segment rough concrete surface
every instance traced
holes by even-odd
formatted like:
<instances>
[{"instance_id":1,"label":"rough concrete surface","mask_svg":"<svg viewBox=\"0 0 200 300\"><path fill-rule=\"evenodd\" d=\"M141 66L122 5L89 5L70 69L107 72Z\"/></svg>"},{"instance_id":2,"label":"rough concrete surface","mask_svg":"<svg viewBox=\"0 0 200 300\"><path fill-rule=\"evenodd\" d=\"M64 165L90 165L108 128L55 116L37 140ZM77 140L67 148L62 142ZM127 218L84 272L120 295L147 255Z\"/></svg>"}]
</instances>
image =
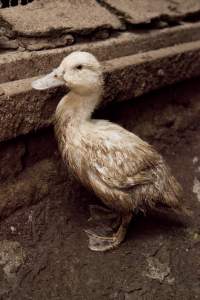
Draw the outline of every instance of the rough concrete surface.
<instances>
[{"instance_id":1,"label":"rough concrete surface","mask_svg":"<svg viewBox=\"0 0 200 300\"><path fill-rule=\"evenodd\" d=\"M188 219L170 214L155 212L146 216L138 215L132 221L126 241L117 249L107 253L99 253L91 252L87 247L87 238L83 230L87 225L89 214L88 207L89 203L97 203L97 199L77 183L67 172L58 155L56 146L52 139L49 130L19 138L18 142L27 146L23 160L23 169L14 180L13 185L32 178L34 187L30 195L23 193L24 188L16 194L18 198L26 201L25 207L10 207L7 211L8 218L1 220L0 233L0 255L5 252L5 246L8 240L6 261L9 266L14 260L18 262L17 266L12 268L14 275L11 279L5 272L5 264L0 266L0 296L2 300L44 300L48 299L61 300L110 300L133 300L144 299L183 300L199 299L200 293L199 277L200 263L199 259L200 251L200 205L194 180L200 180L200 142L199 135L200 125L199 121L200 97L199 79L169 87L133 101L117 103L95 113L97 117L109 119L122 125L153 144L165 157L184 189L184 202L193 211L193 216ZM7 185L7 198L14 193L11 185L10 189L5 180L4 185L5 191ZM46 159L44 157L44 149L48 150ZM45 147L45 138L47 143Z\"/></svg>"},{"instance_id":2,"label":"rough concrete surface","mask_svg":"<svg viewBox=\"0 0 200 300\"><path fill-rule=\"evenodd\" d=\"M113 59L104 63L105 79L105 89L104 102L124 100L128 100L131 97L139 96L155 89L186 79L200 75L200 42L187 43L175 46L139 54ZM1 84L4 93L0 98L0 141L12 138L22 134L26 134L31 131L40 128L48 126L52 121L52 114L56 105L64 93L63 89L55 89L48 91L37 92L31 88L31 84L33 78Z\"/></svg>"},{"instance_id":3,"label":"rough concrete surface","mask_svg":"<svg viewBox=\"0 0 200 300\"><path fill-rule=\"evenodd\" d=\"M51 50L38 51L28 52L29 51L5 53L0 54L0 83L41 75L47 73L57 66L64 57L73 51L88 51L97 56L99 60L109 60L115 58L139 53L171 46L178 44L200 40L200 23L198 22L193 24L185 24L180 26L169 28L153 30L149 30L148 32L124 32L119 35L106 40L87 42L66 47L58 48Z\"/></svg>"},{"instance_id":4,"label":"rough concrete surface","mask_svg":"<svg viewBox=\"0 0 200 300\"><path fill-rule=\"evenodd\" d=\"M20 6L4 9L1 10L0 15L2 19L17 35L24 36L34 36L32 37L49 35L53 36L53 34L57 35L61 33L78 32L83 32L93 31L98 28L109 28L120 29L121 24L117 17L93 0L75 1L66 1L60 0L54 1L44 0L42 1L34 1L30 4L26 6Z\"/></svg>"},{"instance_id":5,"label":"rough concrete surface","mask_svg":"<svg viewBox=\"0 0 200 300\"><path fill-rule=\"evenodd\" d=\"M153 20L159 19L160 18L164 20L169 20L175 18L182 18L192 14L200 13L200 2L195 0L184 1L180 0L155 0L151 1L147 0L133 0L135 1L129 0L103 0L103 2L107 4L114 9L115 13L121 15L123 19L133 24L145 23L149 23Z\"/></svg>"},{"instance_id":6,"label":"rough concrete surface","mask_svg":"<svg viewBox=\"0 0 200 300\"><path fill-rule=\"evenodd\" d=\"M199 21L200 17L200 5L198 1L192 0L186 2L169 0L158 0L151 2L146 0L142 1L102 1L98 0L76 1L49 1L35 0L30 5L5 8L0 11L0 51L5 53L16 49L18 52L29 51L38 51L44 49L53 49L59 47L68 47L73 44L80 44L83 42L87 42L99 40L105 40L117 35L124 31L131 31L142 34L144 30L148 31L173 27Z\"/></svg>"}]
</instances>

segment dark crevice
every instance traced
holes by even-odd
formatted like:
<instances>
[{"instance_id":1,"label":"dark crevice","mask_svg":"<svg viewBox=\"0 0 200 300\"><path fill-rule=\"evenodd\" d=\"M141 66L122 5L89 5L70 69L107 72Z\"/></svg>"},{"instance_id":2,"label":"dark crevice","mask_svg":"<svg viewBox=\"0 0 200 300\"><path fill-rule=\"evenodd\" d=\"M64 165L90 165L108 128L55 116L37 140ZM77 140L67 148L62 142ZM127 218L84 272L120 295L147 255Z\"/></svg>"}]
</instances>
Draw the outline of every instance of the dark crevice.
<instances>
[{"instance_id":1,"label":"dark crevice","mask_svg":"<svg viewBox=\"0 0 200 300\"><path fill-rule=\"evenodd\" d=\"M129 19L129 16L113 7L109 5L109 4L102 0L96 0L97 3L100 4L100 5L108 10L113 14L117 16L120 20L124 28L125 30L126 28L126 20L127 16Z\"/></svg>"},{"instance_id":2,"label":"dark crevice","mask_svg":"<svg viewBox=\"0 0 200 300\"><path fill-rule=\"evenodd\" d=\"M103 26L100 28L96 28L95 30L91 30L82 32L71 32L72 36L73 35L75 42L76 43L80 43L91 42L100 40L104 40L108 38L113 37L120 33L119 31L113 30L111 27Z\"/></svg>"},{"instance_id":3,"label":"dark crevice","mask_svg":"<svg viewBox=\"0 0 200 300\"><path fill-rule=\"evenodd\" d=\"M1 0L0 3L1 7L0 8L6 8L15 6L20 5L26 5L34 1L35 0Z\"/></svg>"},{"instance_id":4,"label":"dark crevice","mask_svg":"<svg viewBox=\"0 0 200 300\"><path fill-rule=\"evenodd\" d=\"M10 4L8 0L2 0L1 3L1 8L6 8L10 6Z\"/></svg>"},{"instance_id":5,"label":"dark crevice","mask_svg":"<svg viewBox=\"0 0 200 300\"><path fill-rule=\"evenodd\" d=\"M63 47L70 46L74 44L89 43L96 41L105 40L109 38L118 36L121 32L119 31L112 30L112 28L108 26L102 26L95 29L90 29L82 31L67 32L63 31L54 31L39 35L35 36L34 35L30 36L26 36L20 35L15 32L15 35L9 38L7 32L10 32L5 27L1 27L4 36L8 37L11 42L13 38L18 41L18 46L24 48L24 50L33 51L39 51L45 49L61 48ZM5 49L4 44L1 48L1 40L0 42L0 49L1 53L5 52L8 52L8 50L12 51L12 48ZM34 49L30 49L30 45L34 45ZM62 39L67 40L62 44ZM42 48L41 45L45 45ZM38 49L37 47L38 44Z\"/></svg>"},{"instance_id":6,"label":"dark crevice","mask_svg":"<svg viewBox=\"0 0 200 300\"><path fill-rule=\"evenodd\" d=\"M22 171L26 169L26 162L28 155L29 157L28 148L27 141L24 137L23 142L24 148L24 152L22 156L21 157L21 164L22 168L21 172Z\"/></svg>"},{"instance_id":7,"label":"dark crevice","mask_svg":"<svg viewBox=\"0 0 200 300\"><path fill-rule=\"evenodd\" d=\"M190 13L186 15L183 19L183 21L188 22L195 23L200 21L200 10L194 13Z\"/></svg>"},{"instance_id":8,"label":"dark crevice","mask_svg":"<svg viewBox=\"0 0 200 300\"><path fill-rule=\"evenodd\" d=\"M163 15L158 18L152 18L149 23L145 23L133 24L127 21L126 24L127 29L128 31L140 33L141 32L148 32L148 31L161 29L179 26L182 25L182 21L177 19L170 18L167 16Z\"/></svg>"}]
</instances>

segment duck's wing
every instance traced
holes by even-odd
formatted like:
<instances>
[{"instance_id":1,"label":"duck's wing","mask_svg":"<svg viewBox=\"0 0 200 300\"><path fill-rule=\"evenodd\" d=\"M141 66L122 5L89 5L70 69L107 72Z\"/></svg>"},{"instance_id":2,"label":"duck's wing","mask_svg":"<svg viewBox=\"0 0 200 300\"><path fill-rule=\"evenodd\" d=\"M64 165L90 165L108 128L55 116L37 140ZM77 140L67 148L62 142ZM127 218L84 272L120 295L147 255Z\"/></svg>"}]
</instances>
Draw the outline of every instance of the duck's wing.
<instances>
[{"instance_id":1,"label":"duck's wing","mask_svg":"<svg viewBox=\"0 0 200 300\"><path fill-rule=\"evenodd\" d=\"M151 169L154 167L160 158L159 154L147 143L141 140L140 138L121 127L112 123L106 122L106 124L100 126L96 126L96 131L95 129L88 131L90 132L84 142L86 151L85 153L84 166L87 171L88 176L90 180L99 180L111 188L124 189L128 189L136 185L149 183L153 181Z\"/></svg>"}]
</instances>

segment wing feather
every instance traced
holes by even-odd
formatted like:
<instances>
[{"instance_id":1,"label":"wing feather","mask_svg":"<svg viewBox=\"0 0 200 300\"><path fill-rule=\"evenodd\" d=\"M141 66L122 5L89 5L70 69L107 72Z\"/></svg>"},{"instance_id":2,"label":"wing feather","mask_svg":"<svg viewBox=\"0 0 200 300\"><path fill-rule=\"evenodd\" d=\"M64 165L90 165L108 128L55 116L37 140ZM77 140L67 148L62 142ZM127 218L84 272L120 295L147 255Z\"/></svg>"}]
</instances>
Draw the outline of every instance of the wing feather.
<instances>
[{"instance_id":1,"label":"wing feather","mask_svg":"<svg viewBox=\"0 0 200 300\"><path fill-rule=\"evenodd\" d=\"M90 129L90 133L84 141L86 151L84 160L87 171L90 178L97 178L107 186L111 188L120 189L122 190L129 189L137 185L150 183L153 181L152 172L149 172L155 165L160 157L158 153L147 143L140 139L140 138L119 126L108 122L104 122L106 123L98 125L98 130L95 130L95 125L93 130Z\"/></svg>"}]
</instances>

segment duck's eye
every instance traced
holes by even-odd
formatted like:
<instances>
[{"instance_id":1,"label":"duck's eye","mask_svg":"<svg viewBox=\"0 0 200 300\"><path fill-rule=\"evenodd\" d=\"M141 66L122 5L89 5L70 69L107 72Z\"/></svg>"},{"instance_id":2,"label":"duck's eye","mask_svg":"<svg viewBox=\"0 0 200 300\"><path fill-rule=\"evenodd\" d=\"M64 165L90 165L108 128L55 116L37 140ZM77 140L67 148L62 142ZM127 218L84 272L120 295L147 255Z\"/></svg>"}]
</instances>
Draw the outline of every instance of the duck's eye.
<instances>
[{"instance_id":1,"label":"duck's eye","mask_svg":"<svg viewBox=\"0 0 200 300\"><path fill-rule=\"evenodd\" d=\"M76 69L80 70L84 67L82 65L78 65L77 64Z\"/></svg>"}]
</instances>

